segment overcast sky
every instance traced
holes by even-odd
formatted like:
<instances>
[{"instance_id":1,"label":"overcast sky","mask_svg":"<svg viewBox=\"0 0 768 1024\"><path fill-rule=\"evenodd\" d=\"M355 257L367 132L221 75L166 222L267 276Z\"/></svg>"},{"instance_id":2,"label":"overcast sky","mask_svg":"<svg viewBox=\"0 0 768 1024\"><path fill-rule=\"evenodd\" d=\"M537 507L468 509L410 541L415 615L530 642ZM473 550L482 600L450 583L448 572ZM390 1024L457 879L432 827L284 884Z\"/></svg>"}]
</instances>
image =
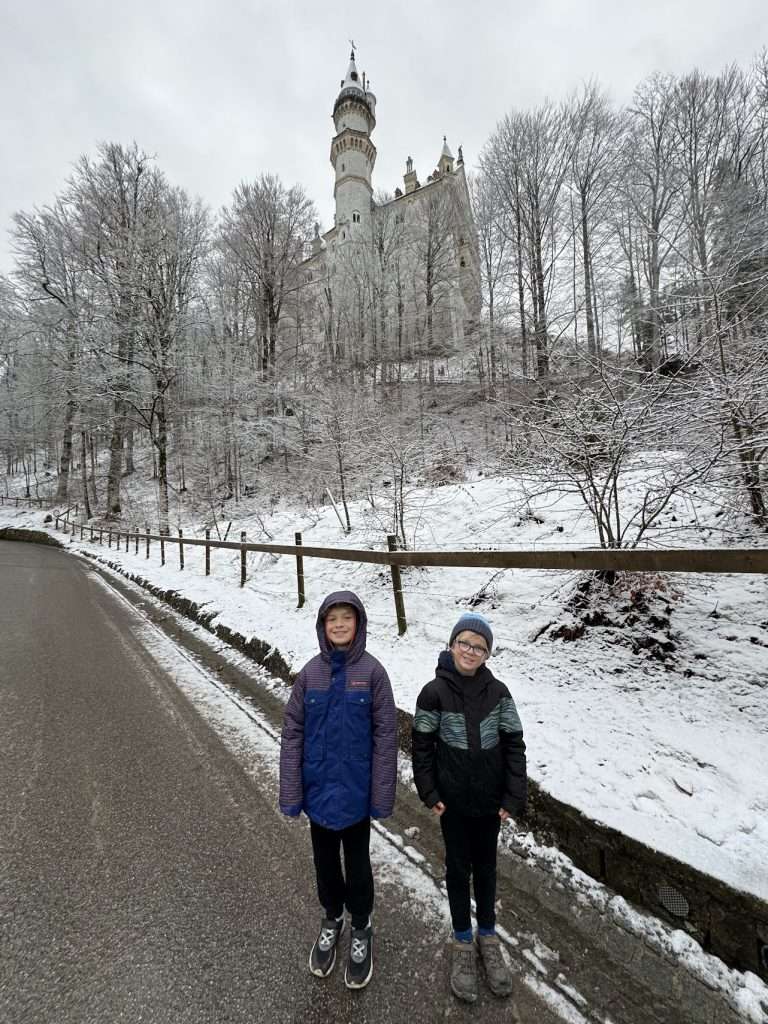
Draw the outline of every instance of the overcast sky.
<instances>
[{"instance_id":1,"label":"overcast sky","mask_svg":"<svg viewBox=\"0 0 768 1024\"><path fill-rule=\"evenodd\" d=\"M119 5L106 0L0 0L0 273L11 269L7 229L14 211L48 203L63 186L76 158L103 140L137 143L155 156L171 181L198 195L215 210L228 201L235 184L270 170L289 183L300 182L317 204L324 230L332 225L332 172L329 161L333 103L348 62L350 37L356 42L358 70L367 72L377 99L375 188L395 189L410 154L423 181L437 163L444 133L455 153L460 142L470 168L495 124L507 111L562 97L590 77L597 77L618 103L628 100L637 81L654 71L686 72L695 66L714 73L731 61L746 65L768 41L766 0L496 0L390 1L376 5L336 0L250 0L137 0Z\"/></svg>"}]
</instances>

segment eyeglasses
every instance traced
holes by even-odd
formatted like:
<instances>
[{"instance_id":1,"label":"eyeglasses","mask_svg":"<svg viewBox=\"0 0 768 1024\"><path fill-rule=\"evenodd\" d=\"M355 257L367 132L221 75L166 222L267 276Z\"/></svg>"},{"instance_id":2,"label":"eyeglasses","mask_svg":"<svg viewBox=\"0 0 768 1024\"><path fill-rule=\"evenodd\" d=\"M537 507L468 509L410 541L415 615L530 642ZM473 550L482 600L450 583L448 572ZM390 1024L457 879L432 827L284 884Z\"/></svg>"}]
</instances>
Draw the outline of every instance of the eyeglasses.
<instances>
[{"instance_id":1,"label":"eyeglasses","mask_svg":"<svg viewBox=\"0 0 768 1024\"><path fill-rule=\"evenodd\" d=\"M478 656L488 655L488 650L485 646L475 645L463 640L457 640L456 643L459 649L467 654L472 654Z\"/></svg>"}]
</instances>

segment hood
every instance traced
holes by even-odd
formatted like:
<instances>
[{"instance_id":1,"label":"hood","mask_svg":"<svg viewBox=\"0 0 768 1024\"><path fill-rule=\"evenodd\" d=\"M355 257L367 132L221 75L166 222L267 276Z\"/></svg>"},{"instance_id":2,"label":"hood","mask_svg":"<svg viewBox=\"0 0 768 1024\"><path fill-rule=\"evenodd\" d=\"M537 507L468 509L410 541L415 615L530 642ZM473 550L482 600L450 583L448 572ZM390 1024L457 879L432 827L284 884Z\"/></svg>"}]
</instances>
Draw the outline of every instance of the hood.
<instances>
[{"instance_id":1,"label":"hood","mask_svg":"<svg viewBox=\"0 0 768 1024\"><path fill-rule=\"evenodd\" d=\"M436 669L436 676L445 679L451 689L463 696L470 696L482 694L488 687L494 678L486 664L482 664L473 676L462 675L456 668L452 652L448 649L440 652Z\"/></svg>"},{"instance_id":2,"label":"hood","mask_svg":"<svg viewBox=\"0 0 768 1024\"><path fill-rule=\"evenodd\" d=\"M328 611L333 605L342 604L347 604L355 608L357 615L357 630L353 641L346 653L346 661L350 663L358 660L366 649L367 631L367 615L363 604L359 597L352 591L338 591L330 594L324 599L319 609L316 624L316 628L320 652L325 660L330 660L332 648L325 634L324 625L324 620Z\"/></svg>"}]
</instances>

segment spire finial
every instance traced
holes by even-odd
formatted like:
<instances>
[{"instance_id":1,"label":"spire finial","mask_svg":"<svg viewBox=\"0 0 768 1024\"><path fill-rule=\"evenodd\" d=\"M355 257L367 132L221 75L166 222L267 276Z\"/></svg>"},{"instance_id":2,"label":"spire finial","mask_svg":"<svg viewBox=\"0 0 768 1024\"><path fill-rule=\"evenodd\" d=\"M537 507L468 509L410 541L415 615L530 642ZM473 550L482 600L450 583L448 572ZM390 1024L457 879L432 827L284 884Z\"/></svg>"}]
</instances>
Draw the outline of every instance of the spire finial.
<instances>
[{"instance_id":1,"label":"spire finial","mask_svg":"<svg viewBox=\"0 0 768 1024\"><path fill-rule=\"evenodd\" d=\"M354 42L354 40L350 39L349 41L351 45L351 54L350 59L354 61L355 59L355 55L356 45Z\"/></svg>"}]
</instances>

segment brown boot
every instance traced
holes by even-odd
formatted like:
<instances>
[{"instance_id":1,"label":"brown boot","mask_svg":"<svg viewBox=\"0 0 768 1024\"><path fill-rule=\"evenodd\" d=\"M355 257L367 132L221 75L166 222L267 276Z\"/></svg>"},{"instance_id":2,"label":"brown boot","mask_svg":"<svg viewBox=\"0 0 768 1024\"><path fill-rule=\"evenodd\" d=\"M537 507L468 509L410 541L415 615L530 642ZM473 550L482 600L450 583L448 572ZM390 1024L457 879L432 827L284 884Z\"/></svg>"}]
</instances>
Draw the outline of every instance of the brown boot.
<instances>
[{"instance_id":1,"label":"brown boot","mask_svg":"<svg viewBox=\"0 0 768 1024\"><path fill-rule=\"evenodd\" d=\"M500 939L495 935L479 935L477 939L480 954L484 967L488 985L494 995L501 997L507 997L512 993L513 985L512 974L503 957Z\"/></svg>"},{"instance_id":2,"label":"brown boot","mask_svg":"<svg viewBox=\"0 0 768 1024\"><path fill-rule=\"evenodd\" d=\"M451 943L451 962L450 985L452 992L457 998L470 1003L474 1003L478 996L477 973L477 956L474 942L462 942L455 940Z\"/></svg>"}]
</instances>

